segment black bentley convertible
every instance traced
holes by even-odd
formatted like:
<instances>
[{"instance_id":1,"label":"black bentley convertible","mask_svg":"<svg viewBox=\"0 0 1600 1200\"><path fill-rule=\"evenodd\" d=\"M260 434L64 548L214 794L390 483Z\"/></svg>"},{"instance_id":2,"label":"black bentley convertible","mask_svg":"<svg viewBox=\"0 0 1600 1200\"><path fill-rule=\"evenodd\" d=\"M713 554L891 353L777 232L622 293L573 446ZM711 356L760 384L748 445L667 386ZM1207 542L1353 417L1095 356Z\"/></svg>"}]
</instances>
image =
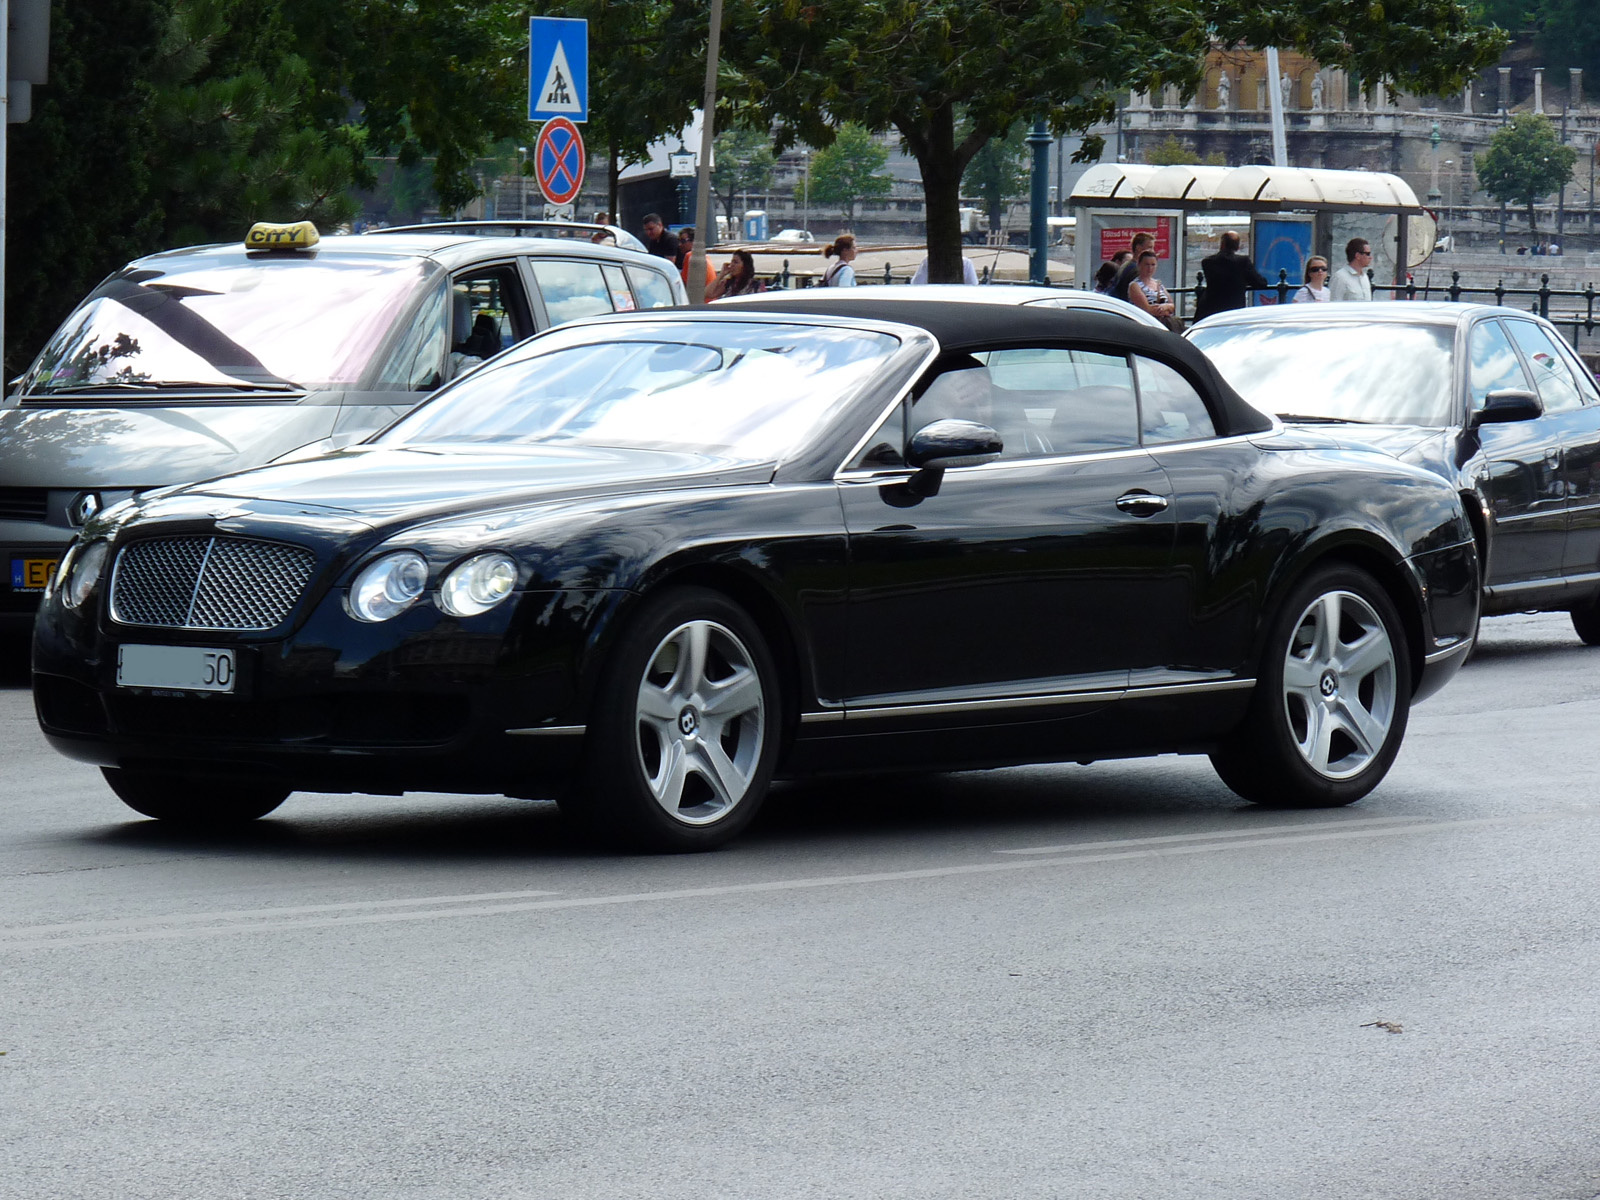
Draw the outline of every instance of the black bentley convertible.
<instances>
[{"instance_id":1,"label":"black bentley convertible","mask_svg":"<svg viewBox=\"0 0 1600 1200\"><path fill-rule=\"evenodd\" d=\"M727 841L750 821L774 776L1206 752L1230 787L1250 800L1291 805L1349 804L1380 782L1400 748L1410 705L1447 681L1469 652L1478 609L1477 550L1455 489L1431 472L1307 429L1287 431L1243 403L1199 352L1174 335L1098 314L953 303L789 306L779 298L729 309L642 313L565 326L505 352L357 448L137 496L89 521L57 575L35 630L35 696L42 729L61 752L101 766L114 792L141 814L194 823L254 819L295 791L435 790L557 797L576 822L619 843L658 849L702 849Z\"/></svg>"}]
</instances>

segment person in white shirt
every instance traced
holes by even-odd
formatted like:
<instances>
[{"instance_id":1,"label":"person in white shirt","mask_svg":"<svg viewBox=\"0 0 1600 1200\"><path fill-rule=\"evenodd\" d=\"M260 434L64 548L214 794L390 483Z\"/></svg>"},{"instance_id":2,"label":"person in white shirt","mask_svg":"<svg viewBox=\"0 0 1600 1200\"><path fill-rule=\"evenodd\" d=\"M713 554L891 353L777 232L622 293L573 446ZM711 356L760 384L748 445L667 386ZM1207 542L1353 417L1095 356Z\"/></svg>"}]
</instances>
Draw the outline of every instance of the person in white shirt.
<instances>
[{"instance_id":1,"label":"person in white shirt","mask_svg":"<svg viewBox=\"0 0 1600 1200\"><path fill-rule=\"evenodd\" d=\"M1318 302L1327 302L1331 299L1328 284L1329 267L1326 259L1319 256L1313 256L1308 260L1304 270L1304 283L1291 297L1291 303Z\"/></svg>"},{"instance_id":2,"label":"person in white shirt","mask_svg":"<svg viewBox=\"0 0 1600 1200\"><path fill-rule=\"evenodd\" d=\"M1372 297L1371 281L1365 273L1373 260L1369 242L1362 238L1353 238L1346 244L1347 265L1334 272L1329 285L1329 300L1334 301L1370 301Z\"/></svg>"},{"instance_id":3,"label":"person in white shirt","mask_svg":"<svg viewBox=\"0 0 1600 1200\"><path fill-rule=\"evenodd\" d=\"M824 248L824 259L837 257L837 261L827 268L822 278L821 286L832 287L852 287L857 285L854 269L851 264L857 254L856 242L852 234L842 234Z\"/></svg>"},{"instance_id":4,"label":"person in white shirt","mask_svg":"<svg viewBox=\"0 0 1600 1200\"><path fill-rule=\"evenodd\" d=\"M971 260L963 257L963 283L969 285L977 285L979 281L976 270ZM911 280L911 285L922 285L928 283L928 258L924 257Z\"/></svg>"}]
</instances>

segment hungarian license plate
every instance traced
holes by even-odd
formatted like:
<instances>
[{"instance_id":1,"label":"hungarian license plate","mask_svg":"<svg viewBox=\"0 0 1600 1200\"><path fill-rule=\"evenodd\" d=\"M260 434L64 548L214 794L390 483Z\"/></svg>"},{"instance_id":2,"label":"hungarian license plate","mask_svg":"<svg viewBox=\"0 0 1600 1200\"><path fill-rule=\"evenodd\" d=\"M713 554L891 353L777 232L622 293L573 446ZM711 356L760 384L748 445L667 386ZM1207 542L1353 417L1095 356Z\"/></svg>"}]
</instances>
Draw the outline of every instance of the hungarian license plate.
<instances>
[{"instance_id":1,"label":"hungarian license plate","mask_svg":"<svg viewBox=\"0 0 1600 1200\"><path fill-rule=\"evenodd\" d=\"M15 592L42 592L53 578L60 561L58 555L49 557L13 557L10 562L11 572L11 589Z\"/></svg>"},{"instance_id":2,"label":"hungarian license plate","mask_svg":"<svg viewBox=\"0 0 1600 1200\"><path fill-rule=\"evenodd\" d=\"M230 693L234 691L236 675L235 651L231 649L123 644L118 649L117 685L123 687L144 687L193 691Z\"/></svg>"}]
</instances>

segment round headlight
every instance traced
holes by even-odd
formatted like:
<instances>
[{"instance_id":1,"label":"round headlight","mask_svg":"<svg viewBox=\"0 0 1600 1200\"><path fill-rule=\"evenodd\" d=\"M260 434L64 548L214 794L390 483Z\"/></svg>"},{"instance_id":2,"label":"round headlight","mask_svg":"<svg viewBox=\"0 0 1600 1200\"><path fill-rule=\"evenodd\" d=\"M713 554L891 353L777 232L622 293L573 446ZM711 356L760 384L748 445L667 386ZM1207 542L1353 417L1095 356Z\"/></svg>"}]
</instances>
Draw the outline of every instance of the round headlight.
<instances>
[{"instance_id":1,"label":"round headlight","mask_svg":"<svg viewBox=\"0 0 1600 1200\"><path fill-rule=\"evenodd\" d=\"M381 622L396 616L412 605L424 593L428 571L426 561L413 551L403 551L384 556L365 567L354 580L348 593L348 608L352 615L366 622Z\"/></svg>"},{"instance_id":2,"label":"round headlight","mask_svg":"<svg viewBox=\"0 0 1600 1200\"><path fill-rule=\"evenodd\" d=\"M513 593L517 579L517 568L513 558L503 553L496 552L479 555L462 563L449 573L440 586L439 605L448 613L458 616L472 616L488 610Z\"/></svg>"},{"instance_id":3,"label":"round headlight","mask_svg":"<svg viewBox=\"0 0 1600 1200\"><path fill-rule=\"evenodd\" d=\"M109 552L108 542L100 541L81 549L78 553L70 554L59 569L62 600L69 608L78 609L87 601L100 577Z\"/></svg>"}]
</instances>

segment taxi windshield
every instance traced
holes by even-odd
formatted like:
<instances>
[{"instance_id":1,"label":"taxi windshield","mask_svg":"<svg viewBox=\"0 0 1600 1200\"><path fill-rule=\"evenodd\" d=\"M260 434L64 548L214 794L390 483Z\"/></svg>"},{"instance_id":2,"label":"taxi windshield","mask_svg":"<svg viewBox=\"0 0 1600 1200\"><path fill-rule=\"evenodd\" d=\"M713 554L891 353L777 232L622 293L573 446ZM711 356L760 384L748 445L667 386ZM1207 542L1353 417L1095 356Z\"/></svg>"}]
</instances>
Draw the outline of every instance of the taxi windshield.
<instances>
[{"instance_id":1,"label":"taxi windshield","mask_svg":"<svg viewBox=\"0 0 1600 1200\"><path fill-rule=\"evenodd\" d=\"M1186 336L1209 357L1232 387L1255 408L1287 419L1444 427L1454 419L1453 327L1395 322L1309 324L1263 322L1199 325Z\"/></svg>"},{"instance_id":2,"label":"taxi windshield","mask_svg":"<svg viewBox=\"0 0 1600 1200\"><path fill-rule=\"evenodd\" d=\"M757 322L677 321L616 324L552 331L486 365L396 423L375 440L391 444L475 443L560 444L704 452L758 461L775 461L802 442L812 430L857 393L898 350L899 340L887 334L854 329Z\"/></svg>"},{"instance_id":3,"label":"taxi windshield","mask_svg":"<svg viewBox=\"0 0 1600 1200\"><path fill-rule=\"evenodd\" d=\"M39 398L96 392L126 394L179 390L288 392L354 386L366 372L391 329L438 267L427 261L284 254L222 260L204 254L120 271L91 293L54 334L23 381L22 395Z\"/></svg>"}]
</instances>

